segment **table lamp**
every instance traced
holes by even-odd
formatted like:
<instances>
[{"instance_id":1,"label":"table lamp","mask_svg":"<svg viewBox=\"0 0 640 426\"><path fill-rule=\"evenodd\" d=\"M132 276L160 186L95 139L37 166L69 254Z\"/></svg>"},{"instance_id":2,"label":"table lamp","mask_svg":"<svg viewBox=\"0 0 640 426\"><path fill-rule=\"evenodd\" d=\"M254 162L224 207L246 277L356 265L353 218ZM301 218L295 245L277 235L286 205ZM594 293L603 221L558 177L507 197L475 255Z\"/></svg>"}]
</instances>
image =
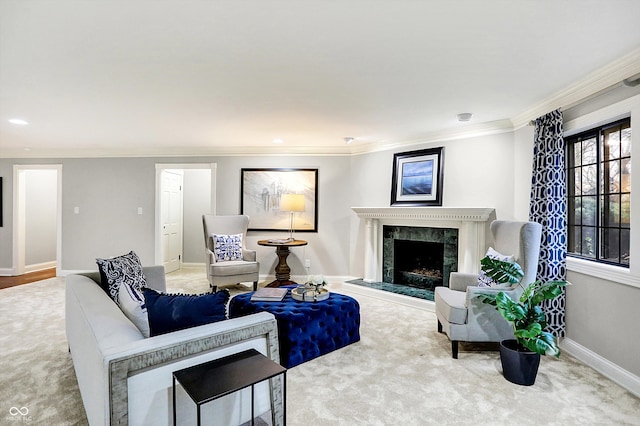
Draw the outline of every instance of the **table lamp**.
<instances>
[{"instance_id":1,"label":"table lamp","mask_svg":"<svg viewBox=\"0 0 640 426\"><path fill-rule=\"evenodd\" d=\"M282 194L280 201L280 210L290 212L290 231L289 240L293 242L294 216L294 212L301 212L305 210L305 202L303 194Z\"/></svg>"}]
</instances>

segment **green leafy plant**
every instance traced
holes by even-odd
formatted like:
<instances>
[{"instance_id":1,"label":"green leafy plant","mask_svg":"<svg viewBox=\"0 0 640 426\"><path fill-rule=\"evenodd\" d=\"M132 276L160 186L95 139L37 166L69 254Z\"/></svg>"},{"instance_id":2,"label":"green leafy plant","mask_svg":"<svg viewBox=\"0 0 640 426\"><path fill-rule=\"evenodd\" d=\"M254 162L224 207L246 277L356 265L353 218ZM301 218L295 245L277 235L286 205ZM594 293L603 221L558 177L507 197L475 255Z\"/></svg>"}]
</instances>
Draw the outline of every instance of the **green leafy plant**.
<instances>
[{"instance_id":1,"label":"green leafy plant","mask_svg":"<svg viewBox=\"0 0 640 426\"><path fill-rule=\"evenodd\" d=\"M504 318L513 325L515 337L519 346L524 349L544 355L559 357L560 353L556 337L545 330L547 324L545 314L541 306L543 301L553 299L562 293L562 289L566 285L566 281L551 281L544 283L536 281L524 287L519 281L523 275L517 273L517 270L510 267L511 263L492 259L492 268L483 268L486 274L498 282L500 276L503 282L518 283L523 289L523 293L517 301L512 299L508 294L501 292L494 294L482 294L478 296L483 302L493 305ZM486 257L481 262L484 267L485 261Z\"/></svg>"},{"instance_id":2,"label":"green leafy plant","mask_svg":"<svg viewBox=\"0 0 640 426\"><path fill-rule=\"evenodd\" d=\"M481 260L481 268L487 276L491 278L499 284L504 284L508 283L513 285L519 283L524 275L524 273L519 263L503 261L486 256Z\"/></svg>"}]
</instances>

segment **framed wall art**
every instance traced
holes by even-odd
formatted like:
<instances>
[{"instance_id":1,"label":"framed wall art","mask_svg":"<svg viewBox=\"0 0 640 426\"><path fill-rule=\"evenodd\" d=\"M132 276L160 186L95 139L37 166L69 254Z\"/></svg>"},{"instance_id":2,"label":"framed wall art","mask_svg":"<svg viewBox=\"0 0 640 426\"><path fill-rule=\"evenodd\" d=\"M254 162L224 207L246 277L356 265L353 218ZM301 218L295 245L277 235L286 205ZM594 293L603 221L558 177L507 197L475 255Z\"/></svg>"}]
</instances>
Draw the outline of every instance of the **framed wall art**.
<instances>
[{"instance_id":1,"label":"framed wall art","mask_svg":"<svg viewBox=\"0 0 640 426\"><path fill-rule=\"evenodd\" d=\"M241 173L241 213L250 216L249 230L266 231L289 231L291 224L291 211L293 211L293 232L317 232L318 176L318 169L278 168L242 168ZM290 202L292 198L296 199L295 205ZM291 193L297 196L291 197Z\"/></svg>"},{"instance_id":2,"label":"framed wall art","mask_svg":"<svg viewBox=\"0 0 640 426\"><path fill-rule=\"evenodd\" d=\"M398 153L394 154L391 197L391 206L442 206L442 200L444 147Z\"/></svg>"}]
</instances>

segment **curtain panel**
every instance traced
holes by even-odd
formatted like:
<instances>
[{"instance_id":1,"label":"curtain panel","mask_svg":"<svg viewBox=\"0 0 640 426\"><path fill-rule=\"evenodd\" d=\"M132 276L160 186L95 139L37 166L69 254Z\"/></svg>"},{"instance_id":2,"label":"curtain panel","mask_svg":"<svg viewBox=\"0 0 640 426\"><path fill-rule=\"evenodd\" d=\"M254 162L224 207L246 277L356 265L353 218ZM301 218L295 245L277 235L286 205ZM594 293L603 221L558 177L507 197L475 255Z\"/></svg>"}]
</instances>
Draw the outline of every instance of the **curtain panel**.
<instances>
[{"instance_id":1,"label":"curtain panel","mask_svg":"<svg viewBox=\"0 0 640 426\"><path fill-rule=\"evenodd\" d=\"M561 280L566 280L567 230L567 198L565 158L565 148L563 136L563 119L561 111L557 109L535 120L535 128L532 179L529 214L529 220L542 224L542 237L537 279L542 281ZM554 300L546 301L543 307L546 313L548 325L546 330L557 336L564 336L565 326L565 291Z\"/></svg>"}]
</instances>

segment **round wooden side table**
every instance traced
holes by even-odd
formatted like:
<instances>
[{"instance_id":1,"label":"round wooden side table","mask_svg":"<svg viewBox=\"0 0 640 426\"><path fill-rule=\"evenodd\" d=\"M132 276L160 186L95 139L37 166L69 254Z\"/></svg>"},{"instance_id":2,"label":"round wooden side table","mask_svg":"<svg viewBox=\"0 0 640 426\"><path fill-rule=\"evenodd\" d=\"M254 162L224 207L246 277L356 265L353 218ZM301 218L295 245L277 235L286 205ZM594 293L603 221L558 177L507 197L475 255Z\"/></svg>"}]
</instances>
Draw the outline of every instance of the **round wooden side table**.
<instances>
[{"instance_id":1,"label":"round wooden side table","mask_svg":"<svg viewBox=\"0 0 640 426\"><path fill-rule=\"evenodd\" d=\"M276 251L279 261L275 268L275 272L276 280L268 284L267 287L277 287L296 284L296 283L290 280L290 274L291 270L286 261L286 260L290 253L290 247L306 246L309 242L302 240L285 241L275 240L259 240L256 244L263 246L276 247Z\"/></svg>"}]
</instances>

